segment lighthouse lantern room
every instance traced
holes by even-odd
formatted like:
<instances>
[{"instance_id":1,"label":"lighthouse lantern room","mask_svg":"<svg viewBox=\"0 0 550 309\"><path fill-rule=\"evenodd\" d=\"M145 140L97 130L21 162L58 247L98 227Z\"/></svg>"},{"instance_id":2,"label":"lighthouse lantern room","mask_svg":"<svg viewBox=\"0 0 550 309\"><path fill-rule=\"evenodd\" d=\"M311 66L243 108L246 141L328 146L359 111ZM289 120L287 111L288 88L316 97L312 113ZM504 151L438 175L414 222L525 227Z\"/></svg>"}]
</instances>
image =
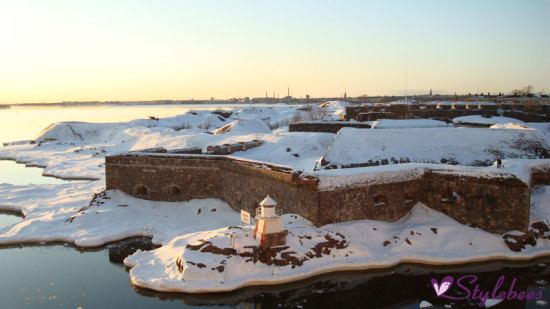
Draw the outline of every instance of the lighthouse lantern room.
<instances>
[{"instance_id":1,"label":"lighthouse lantern room","mask_svg":"<svg viewBox=\"0 0 550 309\"><path fill-rule=\"evenodd\" d=\"M276 208L277 203L268 195L260 204L260 209L257 211L256 222L254 233L254 238L257 239L263 248L284 245L286 244L286 237L287 231L283 229L281 217L277 215Z\"/></svg>"}]
</instances>

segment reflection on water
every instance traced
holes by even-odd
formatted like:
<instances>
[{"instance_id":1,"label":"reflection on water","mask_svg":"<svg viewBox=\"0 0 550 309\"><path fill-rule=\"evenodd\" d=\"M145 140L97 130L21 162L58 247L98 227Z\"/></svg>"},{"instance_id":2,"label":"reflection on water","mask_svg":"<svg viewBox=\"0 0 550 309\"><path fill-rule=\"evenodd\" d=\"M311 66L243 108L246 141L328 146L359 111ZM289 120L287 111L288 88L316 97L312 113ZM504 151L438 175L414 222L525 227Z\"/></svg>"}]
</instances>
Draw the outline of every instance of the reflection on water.
<instances>
[{"instance_id":1,"label":"reflection on water","mask_svg":"<svg viewBox=\"0 0 550 309\"><path fill-rule=\"evenodd\" d=\"M0 249L0 277L0 297L3 308L42 308L46 307L67 308L146 308L169 307L181 307L181 302L165 302L150 298L145 298L134 292L129 280L128 274L120 264L109 263L108 250L81 252L69 246L58 245L54 246L42 246Z\"/></svg>"},{"instance_id":2,"label":"reflection on water","mask_svg":"<svg viewBox=\"0 0 550 309\"><path fill-rule=\"evenodd\" d=\"M66 180L64 180L53 177L48 177L42 176L43 169L38 167L27 167L23 164L19 164L14 161L8 160L0 160L0 184L4 183L8 183L16 185L37 184L63 184L69 182Z\"/></svg>"},{"instance_id":3,"label":"reflection on water","mask_svg":"<svg viewBox=\"0 0 550 309\"><path fill-rule=\"evenodd\" d=\"M449 275L456 278L471 274L478 275L479 289L492 292L500 276L504 276L506 280L499 291L509 291L513 277L517 279L513 287L515 291L543 291L543 300L538 303L534 300L505 300L495 308L542 308L550 305L550 257L527 263L501 263L497 262L449 267L437 267L417 265L402 265L389 270L373 270L362 272L348 272L331 274L280 286L266 287L248 287L232 293L210 294L169 294L140 289L136 289L140 294L161 299L180 299L188 305L200 305L213 304L229 306L242 305L258 308L419 308L421 302L426 301L440 308L469 308L478 307L479 300L451 300L437 297L430 283L432 278L440 279ZM452 287L446 294L459 297L462 290Z\"/></svg>"},{"instance_id":4,"label":"reflection on water","mask_svg":"<svg viewBox=\"0 0 550 309\"><path fill-rule=\"evenodd\" d=\"M10 226L22 220L23 217L21 213L16 212L4 211L0 210L0 230L1 230L5 227Z\"/></svg>"},{"instance_id":5,"label":"reflection on water","mask_svg":"<svg viewBox=\"0 0 550 309\"><path fill-rule=\"evenodd\" d=\"M441 308L460 308L477 307L479 301L465 300L455 301L437 297L430 283L431 278L440 278L450 275L457 278L466 274L477 274L481 290L492 290L499 277L504 275L507 280L500 290L509 290L511 278L517 278L514 291L543 291L544 302L550 303L550 257L527 263L489 263L450 267L432 267L417 265L404 265L388 270L375 270L360 272L344 272L325 275L285 285L250 287L229 293L205 294L163 293L132 287L128 274L119 262L125 257L112 254L128 254L136 250L143 243L143 249L150 249L150 242L139 239L122 242L122 248L117 248L118 244L112 244L99 249L80 250L68 245L30 246L13 247L0 249L0 298L4 308L42 308L47 306L77 308L143 308L204 306L242 308L418 308L422 300ZM494 308L545 308L542 302L506 300ZM460 291L449 289L448 295L460 296Z\"/></svg>"}]
</instances>

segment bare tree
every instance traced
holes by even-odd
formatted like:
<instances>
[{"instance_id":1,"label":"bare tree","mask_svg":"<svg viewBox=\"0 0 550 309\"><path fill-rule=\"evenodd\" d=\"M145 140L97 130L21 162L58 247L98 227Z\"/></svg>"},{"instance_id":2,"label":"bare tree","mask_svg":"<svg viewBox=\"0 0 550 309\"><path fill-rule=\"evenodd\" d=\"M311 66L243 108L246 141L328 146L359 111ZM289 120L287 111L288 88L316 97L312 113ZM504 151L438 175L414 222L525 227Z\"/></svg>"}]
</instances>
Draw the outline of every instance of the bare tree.
<instances>
[{"instance_id":1,"label":"bare tree","mask_svg":"<svg viewBox=\"0 0 550 309\"><path fill-rule=\"evenodd\" d=\"M532 95L533 93L533 86L529 85L526 86L520 89L515 89L510 92L513 95L519 95L517 96L526 95Z\"/></svg>"},{"instance_id":2,"label":"bare tree","mask_svg":"<svg viewBox=\"0 0 550 309\"><path fill-rule=\"evenodd\" d=\"M525 86L527 87L522 88L524 94L527 95L531 95L533 91L533 87L530 85Z\"/></svg>"}]
</instances>

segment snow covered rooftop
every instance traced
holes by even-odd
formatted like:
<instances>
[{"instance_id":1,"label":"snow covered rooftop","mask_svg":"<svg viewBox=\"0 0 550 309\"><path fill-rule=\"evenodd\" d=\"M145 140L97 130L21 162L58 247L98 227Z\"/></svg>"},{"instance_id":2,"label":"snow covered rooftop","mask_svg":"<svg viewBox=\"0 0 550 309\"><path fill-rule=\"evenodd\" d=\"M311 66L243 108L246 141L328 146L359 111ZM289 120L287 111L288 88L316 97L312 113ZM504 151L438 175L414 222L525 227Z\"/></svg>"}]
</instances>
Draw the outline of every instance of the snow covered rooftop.
<instances>
[{"instance_id":1,"label":"snow covered rooftop","mask_svg":"<svg viewBox=\"0 0 550 309\"><path fill-rule=\"evenodd\" d=\"M425 102L421 104L427 105L431 105L438 106L436 105L445 106L449 106L449 107L454 105L456 106L460 106L464 107L467 105L476 106L480 104L484 105L485 106L496 106L498 105L494 102L490 101L434 101L430 102Z\"/></svg>"},{"instance_id":2,"label":"snow covered rooftop","mask_svg":"<svg viewBox=\"0 0 550 309\"><path fill-rule=\"evenodd\" d=\"M276 206L277 204L278 203L274 200L268 195L264 200L260 202L260 205L265 206Z\"/></svg>"},{"instance_id":3,"label":"snow covered rooftop","mask_svg":"<svg viewBox=\"0 0 550 309\"><path fill-rule=\"evenodd\" d=\"M457 117L453 119L453 123L458 124L490 125L511 123L518 124L523 124L524 122L520 120L514 118L504 117L493 117L487 118L477 115L473 115L469 116Z\"/></svg>"},{"instance_id":4,"label":"snow covered rooftop","mask_svg":"<svg viewBox=\"0 0 550 309\"><path fill-rule=\"evenodd\" d=\"M436 120L426 119L407 119L403 120L391 119L381 119L376 121L372 125L372 129L378 129L401 128L425 128L442 127L446 127L447 125L445 122Z\"/></svg>"},{"instance_id":5,"label":"snow covered rooftop","mask_svg":"<svg viewBox=\"0 0 550 309\"><path fill-rule=\"evenodd\" d=\"M539 131L525 130L510 130L471 128L414 128L377 130L344 128L337 134L318 168L324 169L349 167L372 166L413 162L420 163L436 163L473 166L490 166L498 156L503 159L540 159L549 157L547 141Z\"/></svg>"},{"instance_id":6,"label":"snow covered rooftop","mask_svg":"<svg viewBox=\"0 0 550 309\"><path fill-rule=\"evenodd\" d=\"M221 134L230 132L237 133L248 133L252 132L257 133L271 133L271 130L265 122L260 119L253 118L251 119L239 119L232 122L212 132L214 134Z\"/></svg>"}]
</instances>

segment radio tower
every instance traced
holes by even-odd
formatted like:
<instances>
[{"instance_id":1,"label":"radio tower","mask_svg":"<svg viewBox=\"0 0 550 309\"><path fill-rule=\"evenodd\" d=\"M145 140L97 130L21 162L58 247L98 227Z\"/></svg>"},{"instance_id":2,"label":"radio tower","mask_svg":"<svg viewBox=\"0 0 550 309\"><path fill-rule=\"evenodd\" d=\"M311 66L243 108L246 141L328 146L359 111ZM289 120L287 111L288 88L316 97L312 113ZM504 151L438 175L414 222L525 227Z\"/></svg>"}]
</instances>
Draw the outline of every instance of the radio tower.
<instances>
[{"instance_id":1,"label":"radio tower","mask_svg":"<svg viewBox=\"0 0 550 309\"><path fill-rule=\"evenodd\" d=\"M408 89L407 80L408 75L407 72L407 53L406 51L405 64L405 103L407 103L407 93Z\"/></svg>"}]
</instances>

